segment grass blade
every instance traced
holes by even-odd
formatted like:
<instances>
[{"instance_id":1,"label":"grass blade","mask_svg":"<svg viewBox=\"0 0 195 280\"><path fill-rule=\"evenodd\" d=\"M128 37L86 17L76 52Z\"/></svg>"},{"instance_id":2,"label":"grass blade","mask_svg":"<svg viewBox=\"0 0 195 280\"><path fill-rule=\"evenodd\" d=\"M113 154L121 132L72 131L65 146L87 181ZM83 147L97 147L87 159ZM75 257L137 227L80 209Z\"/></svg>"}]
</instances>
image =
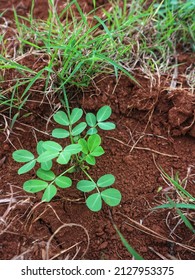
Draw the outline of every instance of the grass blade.
<instances>
[{"instance_id":1,"label":"grass blade","mask_svg":"<svg viewBox=\"0 0 195 280\"><path fill-rule=\"evenodd\" d=\"M113 224L114 227L122 242L125 247L130 254L137 260L144 260L141 255L138 254L135 250L128 242L124 237L121 232L120 232L115 224Z\"/></svg>"}]
</instances>

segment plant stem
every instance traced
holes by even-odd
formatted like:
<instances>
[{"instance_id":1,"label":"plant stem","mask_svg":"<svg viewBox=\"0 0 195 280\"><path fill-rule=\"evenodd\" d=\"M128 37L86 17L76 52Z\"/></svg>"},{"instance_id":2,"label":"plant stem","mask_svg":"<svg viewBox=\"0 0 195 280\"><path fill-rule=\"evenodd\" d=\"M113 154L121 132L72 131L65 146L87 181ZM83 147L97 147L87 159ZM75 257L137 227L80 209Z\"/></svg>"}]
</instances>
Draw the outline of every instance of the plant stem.
<instances>
[{"instance_id":1,"label":"plant stem","mask_svg":"<svg viewBox=\"0 0 195 280\"><path fill-rule=\"evenodd\" d=\"M55 178L48 186L49 186L55 182L56 178L60 177L61 176L70 171L71 171L71 169L75 168L75 166L71 166L71 167L67 169L59 175L56 177Z\"/></svg>"},{"instance_id":2,"label":"plant stem","mask_svg":"<svg viewBox=\"0 0 195 280\"><path fill-rule=\"evenodd\" d=\"M98 193L100 193L99 188L98 189L97 185L90 175L84 170L86 169L81 168L81 169L90 180L96 185L96 190L97 188Z\"/></svg>"}]
</instances>

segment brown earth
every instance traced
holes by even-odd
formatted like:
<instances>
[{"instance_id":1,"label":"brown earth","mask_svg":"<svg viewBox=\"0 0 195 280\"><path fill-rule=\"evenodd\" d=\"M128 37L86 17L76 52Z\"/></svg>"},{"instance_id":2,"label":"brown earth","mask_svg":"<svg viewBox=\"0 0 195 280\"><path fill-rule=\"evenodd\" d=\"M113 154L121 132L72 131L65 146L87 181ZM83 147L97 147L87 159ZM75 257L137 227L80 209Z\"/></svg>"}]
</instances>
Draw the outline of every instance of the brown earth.
<instances>
[{"instance_id":1,"label":"brown earth","mask_svg":"<svg viewBox=\"0 0 195 280\"><path fill-rule=\"evenodd\" d=\"M122 202L118 207L110 208L104 205L103 210L97 213L93 213L86 208L84 195L74 188L67 190L60 191L50 204L40 203L40 194L30 196L21 189L24 181L33 177L34 173L18 176L17 171L21 165L15 163L12 158L13 151L22 147L31 151L35 151L37 139L42 140L50 139L48 135L54 127L54 122L46 122L52 113L51 106L46 102L35 102L38 96L32 96L25 106L26 111L34 113L27 117L18 119L11 134L9 134L9 117L0 116L0 128L3 133L0 134L0 178L1 182L0 191L0 259L11 259L15 258L24 259L66 258L85 259L128 259L132 258L122 244L112 224L112 219L122 233L128 241L144 259L195 259L194 235L183 223L179 223L179 218L174 210L164 210L152 211L153 207L165 202L165 194L169 193L176 200L176 194L166 183L162 178L159 168L161 167L170 175L178 173L181 179L187 178L186 189L195 197L195 140L195 98L185 78L186 69L194 62L194 57L191 53L178 55L178 62L183 63L179 70L176 88L170 89L171 77L163 76L158 84L151 86L149 81L138 73L134 74L141 87L135 84L125 77L121 76L118 81L112 76L104 76L96 78L91 86L76 93L70 89L71 107L81 107L87 112L95 112L103 105L111 105L113 112L111 119L118 125L115 131L101 132L105 154L97 160L97 166L90 169L90 175L95 179L106 173L112 173L116 178L116 187L122 192ZM0 1L0 12L4 9L11 8L13 4L23 16L30 10L30 1ZM36 0L35 17L46 18L46 1ZM77 181L81 178L79 172L72 177L75 186ZM194 213L188 212L188 218L194 223ZM12 19L12 11L8 10L4 16ZM34 62L29 60L25 62L30 68ZM88 11L92 8L92 4L85 4ZM109 1L96 1L101 5ZM53 102L59 104L57 97ZM163 190L158 192L160 186ZM64 249L64 254L59 255Z\"/></svg>"}]
</instances>

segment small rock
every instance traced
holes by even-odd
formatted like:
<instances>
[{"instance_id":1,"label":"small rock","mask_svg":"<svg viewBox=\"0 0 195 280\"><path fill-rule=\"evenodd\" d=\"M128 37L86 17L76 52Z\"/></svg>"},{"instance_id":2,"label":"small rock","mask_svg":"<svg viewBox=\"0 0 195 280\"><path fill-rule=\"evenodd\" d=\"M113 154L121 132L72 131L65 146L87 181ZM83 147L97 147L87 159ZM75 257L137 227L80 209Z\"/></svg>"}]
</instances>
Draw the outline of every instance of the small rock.
<instances>
[{"instance_id":1,"label":"small rock","mask_svg":"<svg viewBox=\"0 0 195 280\"><path fill-rule=\"evenodd\" d=\"M99 250L102 250L107 248L108 247L108 243L109 242L105 241L99 246Z\"/></svg>"},{"instance_id":2,"label":"small rock","mask_svg":"<svg viewBox=\"0 0 195 280\"><path fill-rule=\"evenodd\" d=\"M96 236L100 236L104 235L104 232L102 230L101 232L98 232L97 231Z\"/></svg>"}]
</instances>

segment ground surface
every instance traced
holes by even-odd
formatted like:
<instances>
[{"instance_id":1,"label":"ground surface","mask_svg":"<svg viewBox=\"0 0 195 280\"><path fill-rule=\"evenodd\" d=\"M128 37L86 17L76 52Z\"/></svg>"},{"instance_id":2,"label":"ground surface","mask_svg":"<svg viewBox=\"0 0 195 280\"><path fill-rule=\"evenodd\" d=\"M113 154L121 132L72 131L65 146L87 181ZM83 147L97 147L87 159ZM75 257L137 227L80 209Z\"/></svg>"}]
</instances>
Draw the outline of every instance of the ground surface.
<instances>
[{"instance_id":1,"label":"ground surface","mask_svg":"<svg viewBox=\"0 0 195 280\"><path fill-rule=\"evenodd\" d=\"M97 160L97 167L92 167L90 174L94 179L106 173L113 173L116 177L116 186L121 192L123 197L120 206L110 209L105 206L101 212L93 213L88 210L85 204L83 195L75 189L61 192L48 204L40 204L40 195L27 195L22 189L23 183L30 175L17 176L18 165L13 161L11 155L15 148L25 148L34 152L36 145L36 139L49 139L45 132L50 132L54 126L52 122L48 125L47 120L50 115L50 107L47 102L41 104L33 102L33 98L37 100L38 96L32 96L31 101L27 102L26 109L34 114L27 118L21 119L16 124L7 142L5 133L0 133L0 194L5 203L0 203L0 215L2 223L0 225L0 259L22 258L27 259L45 259L48 250L49 259L69 248L65 254L68 258L101 259L128 259L132 258L122 244L111 222L111 217L130 244L135 248L144 259L195 259L194 237L189 229L183 224L176 226L179 220L173 210L165 210L151 211L153 207L165 200L163 192L158 192L159 186L166 190L167 184L163 181L159 169L160 165L169 175L179 172L180 178L183 179L188 176L187 190L195 196L195 188L193 175L195 171L195 126L194 122L195 98L186 82L184 73L194 60L193 54L181 54L177 57L180 63L176 89L169 90L172 77L164 76L159 80L156 76L156 84L151 87L150 81L136 73L136 77L142 87L137 86L125 77L121 76L118 82L113 76L106 76L98 77L89 88L78 91L77 95L70 91L72 107L80 106L87 112L96 112L101 106L106 104L111 106L113 111L112 119L117 125L116 131L101 132L105 154ZM21 15L26 15L30 8L31 1L0 1L0 12L6 8L11 8L13 4ZM36 17L46 17L46 1L37 1L35 12ZM13 13L9 9L4 16L12 20ZM9 206L6 201L13 193L13 200ZM78 173L72 178L75 185L78 179ZM86 4L85 9L90 10L93 6ZM101 5L109 1L96 1ZM5 120L0 118L2 126ZM25 63L30 66L30 60Z\"/></svg>"}]
</instances>

